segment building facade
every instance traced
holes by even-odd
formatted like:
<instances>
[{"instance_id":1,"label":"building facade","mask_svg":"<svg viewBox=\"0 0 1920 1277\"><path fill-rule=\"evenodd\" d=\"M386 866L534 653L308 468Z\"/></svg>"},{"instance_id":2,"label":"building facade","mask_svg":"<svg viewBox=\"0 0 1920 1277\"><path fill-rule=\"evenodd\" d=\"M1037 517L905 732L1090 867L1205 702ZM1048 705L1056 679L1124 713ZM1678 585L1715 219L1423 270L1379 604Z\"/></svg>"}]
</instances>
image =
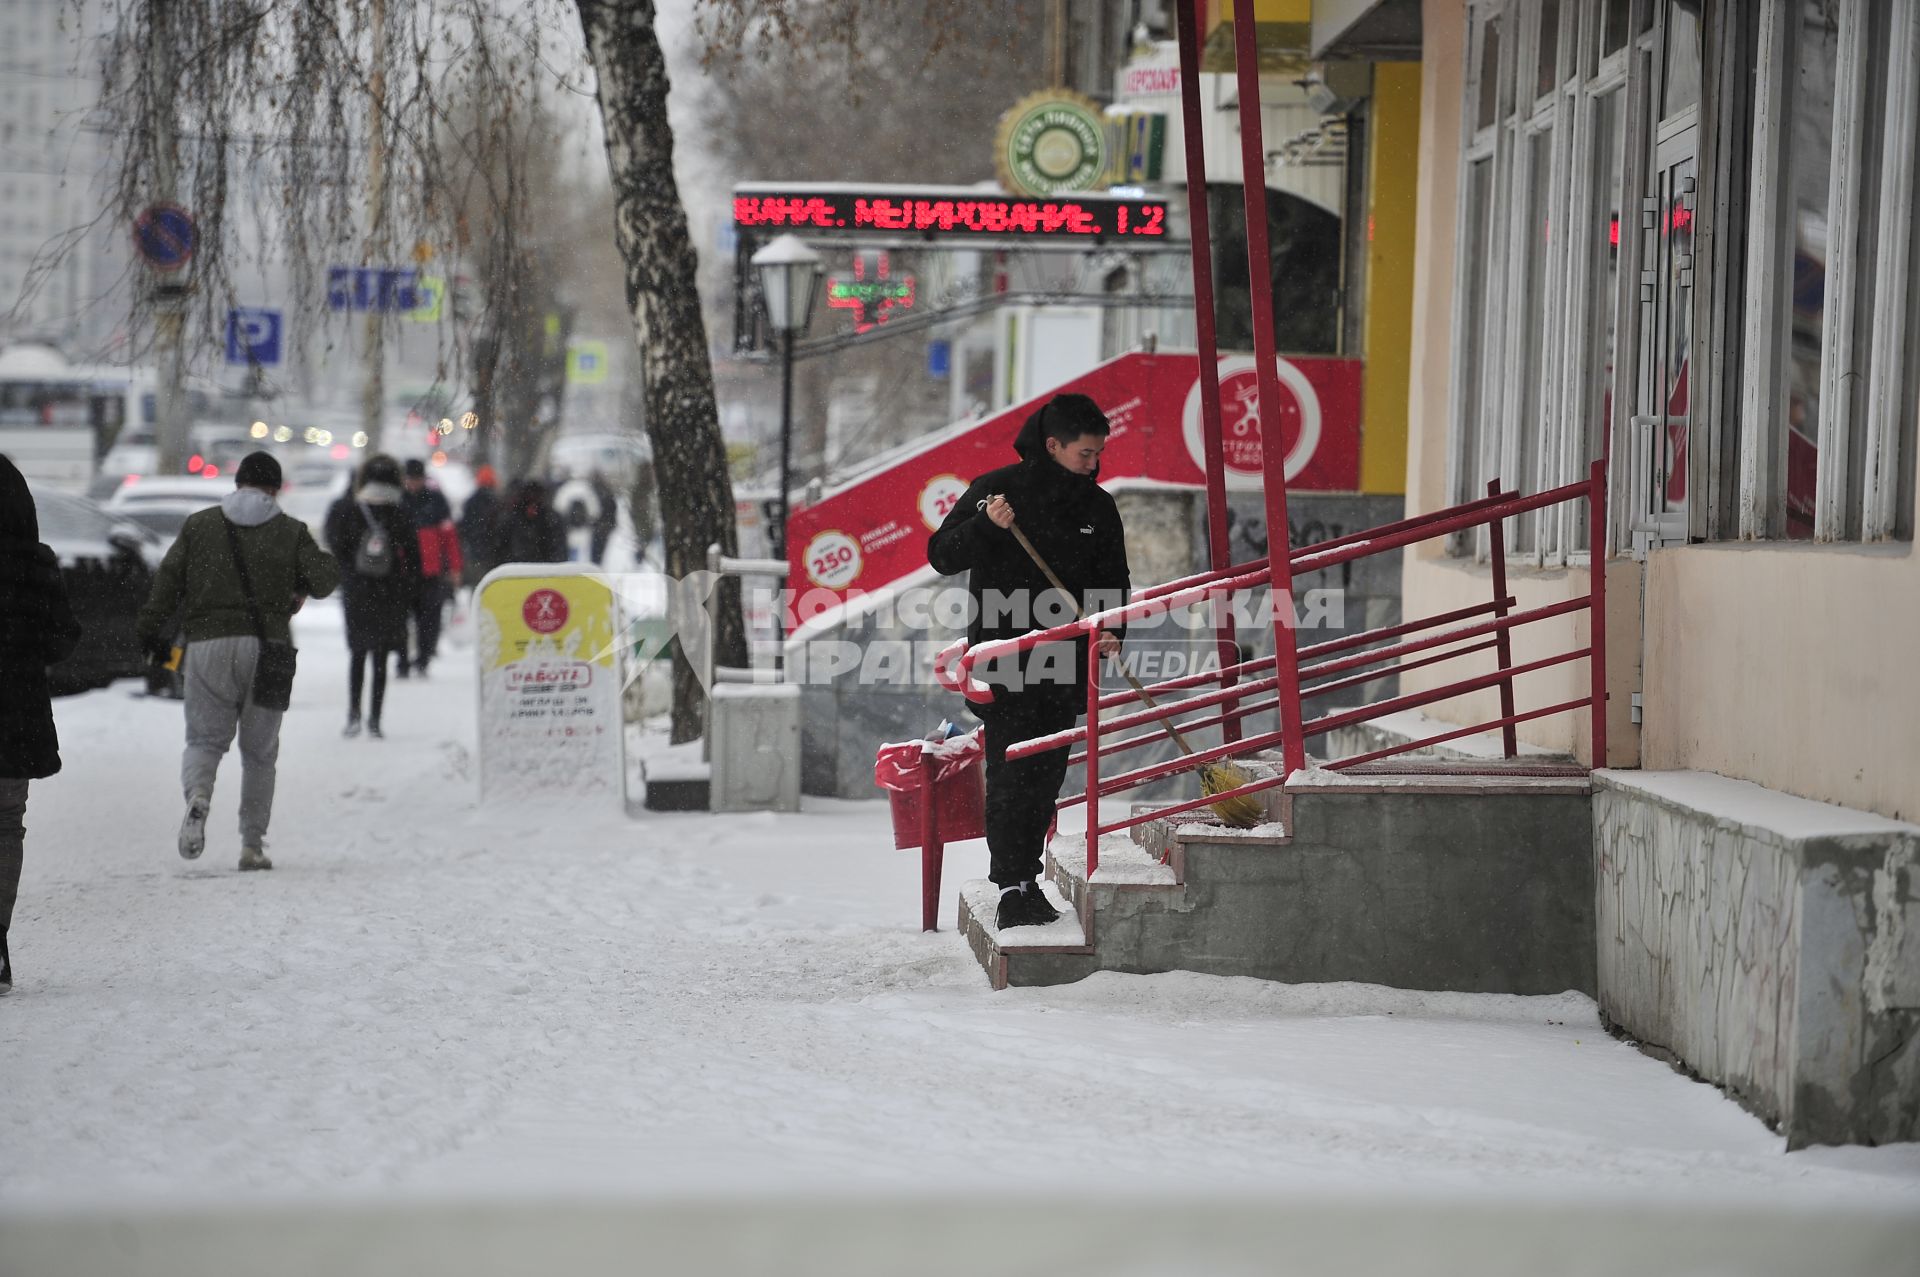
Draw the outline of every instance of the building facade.
<instances>
[{"instance_id":1,"label":"building facade","mask_svg":"<svg viewBox=\"0 0 1920 1277\"><path fill-rule=\"evenodd\" d=\"M1595 456L1610 459L1610 759L1613 765L1714 772L1787 793L1907 820L1920 813L1920 671L1907 653L1920 626L1920 563L1912 554L1920 353L1914 202L1920 15L1897 0L1605 0L1432 1L1422 12L1423 87L1407 487L1410 512L1432 510L1485 493L1489 480L1529 493L1579 478ZM1509 578L1524 607L1581 593L1595 557L1579 518L1535 515L1507 530ZM1408 608L1431 613L1486 589L1485 541L1427 548L1404 564ZM1534 743L1579 755L1586 724L1549 719L1525 728ZM1532 676L1536 695L1565 699L1549 670ZM1578 634L1536 635L1544 649Z\"/></svg>"}]
</instances>

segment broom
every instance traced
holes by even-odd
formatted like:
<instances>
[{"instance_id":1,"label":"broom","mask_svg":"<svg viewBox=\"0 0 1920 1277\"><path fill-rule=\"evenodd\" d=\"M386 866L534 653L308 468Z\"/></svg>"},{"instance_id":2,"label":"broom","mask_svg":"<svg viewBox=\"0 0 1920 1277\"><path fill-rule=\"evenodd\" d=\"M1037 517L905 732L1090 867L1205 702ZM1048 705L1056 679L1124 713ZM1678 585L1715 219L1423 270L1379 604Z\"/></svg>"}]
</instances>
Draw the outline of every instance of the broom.
<instances>
[{"instance_id":1,"label":"broom","mask_svg":"<svg viewBox=\"0 0 1920 1277\"><path fill-rule=\"evenodd\" d=\"M1246 829L1261 824L1266 814L1263 804L1251 795L1237 795L1211 805L1213 811L1230 827ZM1203 794L1209 796L1228 792L1252 782L1252 777L1236 765L1226 762L1211 762L1199 767ZM1060 592L1074 608L1078 619L1085 619L1073 594L1057 576L1016 522L1009 525L1009 530L1056 590ZM1150 708L1159 708L1141 682L1122 664L1120 671L1139 698ZM1182 733L1165 718L1158 722L1184 754L1192 755L1195 751ZM1097 638L1090 635L1089 642L1097 642Z\"/></svg>"}]
</instances>

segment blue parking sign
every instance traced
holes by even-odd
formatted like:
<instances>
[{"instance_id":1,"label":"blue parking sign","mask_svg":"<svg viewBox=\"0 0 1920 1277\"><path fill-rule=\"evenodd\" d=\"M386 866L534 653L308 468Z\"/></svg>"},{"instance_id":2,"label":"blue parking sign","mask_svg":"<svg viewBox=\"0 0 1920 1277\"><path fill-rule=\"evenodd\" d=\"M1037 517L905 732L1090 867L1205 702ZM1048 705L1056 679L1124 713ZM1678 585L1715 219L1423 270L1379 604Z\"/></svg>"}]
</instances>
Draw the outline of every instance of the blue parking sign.
<instances>
[{"instance_id":1,"label":"blue parking sign","mask_svg":"<svg viewBox=\"0 0 1920 1277\"><path fill-rule=\"evenodd\" d=\"M282 314L276 309L239 307L230 309L227 326L226 359L229 364L277 365L281 360L282 332Z\"/></svg>"}]
</instances>

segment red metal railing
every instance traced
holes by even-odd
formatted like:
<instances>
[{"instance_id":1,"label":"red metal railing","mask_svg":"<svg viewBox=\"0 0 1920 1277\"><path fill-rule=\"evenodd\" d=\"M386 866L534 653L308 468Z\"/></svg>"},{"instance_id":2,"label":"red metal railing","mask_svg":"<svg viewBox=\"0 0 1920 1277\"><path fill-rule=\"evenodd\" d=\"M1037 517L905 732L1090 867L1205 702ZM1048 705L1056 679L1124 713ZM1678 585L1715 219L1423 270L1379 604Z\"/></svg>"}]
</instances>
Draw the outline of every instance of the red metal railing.
<instances>
[{"instance_id":1,"label":"red metal railing","mask_svg":"<svg viewBox=\"0 0 1920 1277\"><path fill-rule=\"evenodd\" d=\"M1180 697L1148 708L1136 691L1102 692L1097 645L1088 642L1087 724L1019 743L1007 750L1010 760L1084 744L1069 760L1085 765L1085 792L1059 800L1062 810L1086 802L1089 873L1098 867L1098 837L1156 818L1271 789L1304 764L1305 741L1387 715L1494 688L1501 710L1495 718L1321 764L1330 769L1349 768L1499 727L1505 757L1518 753L1517 724L1584 708L1591 712L1591 749L1595 767L1605 761L1605 586L1603 562L1593 563L1586 594L1522 610L1508 591L1504 560L1495 557L1487 602L1305 645L1297 644L1291 618L1292 578L1484 526L1493 549L1503 553L1502 521L1567 502L1587 502L1592 545L1605 545L1606 462L1596 460L1586 480L1525 497L1490 485L1488 497L1294 551L1273 597L1289 609L1275 633L1286 640L1288 660L1263 657L1151 684L1148 695ZM968 685L976 664L1029 651L1040 644L1068 641L1123 624L1134 627L1181 607L1205 606L1274 585L1268 565L1257 562L1201 573L1144 590L1127 604L1052 628L968 647L955 643L937 663L942 681L957 689ZM1202 765L1278 747L1283 755L1278 771L1229 791L1102 824L1098 800ZM1304 703L1350 688L1492 651L1494 669L1303 722ZM1515 681L1526 675L1581 660L1590 663L1589 694L1526 710L1516 709ZM1515 664L1510 639L1515 629L1585 612L1589 619L1587 644ZM1186 733L1220 727L1222 743L1118 773L1105 771L1113 757L1162 739L1163 721ZM1239 739L1231 730L1251 716L1278 711L1280 728Z\"/></svg>"}]
</instances>

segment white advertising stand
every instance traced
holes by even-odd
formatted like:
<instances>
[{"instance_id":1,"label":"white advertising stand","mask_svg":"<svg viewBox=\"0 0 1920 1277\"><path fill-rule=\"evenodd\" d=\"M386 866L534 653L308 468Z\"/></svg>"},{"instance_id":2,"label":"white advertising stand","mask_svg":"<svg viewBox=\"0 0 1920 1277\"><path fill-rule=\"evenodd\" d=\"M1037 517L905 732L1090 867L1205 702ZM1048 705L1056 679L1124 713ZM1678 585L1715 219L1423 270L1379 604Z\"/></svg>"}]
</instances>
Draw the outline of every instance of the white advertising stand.
<instances>
[{"instance_id":1,"label":"white advertising stand","mask_svg":"<svg viewBox=\"0 0 1920 1277\"><path fill-rule=\"evenodd\" d=\"M594 800L624 806L626 799L625 735L622 709L623 631L617 594L603 574L588 564L511 564L490 571L477 587L472 610L477 667L480 800Z\"/></svg>"}]
</instances>

